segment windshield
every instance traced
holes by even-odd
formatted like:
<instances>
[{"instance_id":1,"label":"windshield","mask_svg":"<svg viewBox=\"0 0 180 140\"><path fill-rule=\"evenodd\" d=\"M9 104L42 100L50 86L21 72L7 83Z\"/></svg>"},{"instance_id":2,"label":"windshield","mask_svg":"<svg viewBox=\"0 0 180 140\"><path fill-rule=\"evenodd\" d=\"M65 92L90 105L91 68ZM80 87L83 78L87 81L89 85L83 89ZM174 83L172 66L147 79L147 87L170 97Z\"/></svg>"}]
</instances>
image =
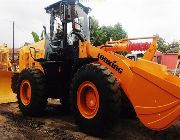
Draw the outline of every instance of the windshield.
<instances>
[{"instance_id":1,"label":"windshield","mask_svg":"<svg viewBox=\"0 0 180 140\"><path fill-rule=\"evenodd\" d=\"M89 24L89 19L88 15L81 6L77 5L76 6L76 14L78 18L79 22L79 23L81 26L81 31L84 35L86 40L89 41L90 41L90 37Z\"/></svg>"}]
</instances>

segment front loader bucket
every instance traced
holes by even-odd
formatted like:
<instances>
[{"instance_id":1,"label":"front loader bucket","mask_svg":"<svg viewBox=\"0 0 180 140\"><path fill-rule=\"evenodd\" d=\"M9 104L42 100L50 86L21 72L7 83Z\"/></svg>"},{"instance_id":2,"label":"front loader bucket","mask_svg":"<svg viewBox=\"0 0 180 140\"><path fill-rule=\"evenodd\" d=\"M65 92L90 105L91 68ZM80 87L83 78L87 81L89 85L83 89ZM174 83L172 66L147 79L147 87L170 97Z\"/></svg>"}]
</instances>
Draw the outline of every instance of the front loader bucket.
<instances>
[{"instance_id":1,"label":"front loader bucket","mask_svg":"<svg viewBox=\"0 0 180 140\"><path fill-rule=\"evenodd\" d=\"M133 79L131 85L128 90L129 92L129 96L131 97L131 101L133 101L133 105L138 116L142 123L146 126L151 129L158 130L160 130L168 128L174 121L180 117L180 78L173 75L167 72L165 67L161 65L159 65L149 61L139 59L136 63L136 65L132 67L133 75Z\"/></svg>"},{"instance_id":2,"label":"front loader bucket","mask_svg":"<svg viewBox=\"0 0 180 140\"><path fill-rule=\"evenodd\" d=\"M11 89L11 80L12 72L4 71L0 71L0 104L2 103L15 102L17 101L16 94L13 93Z\"/></svg>"}]
</instances>

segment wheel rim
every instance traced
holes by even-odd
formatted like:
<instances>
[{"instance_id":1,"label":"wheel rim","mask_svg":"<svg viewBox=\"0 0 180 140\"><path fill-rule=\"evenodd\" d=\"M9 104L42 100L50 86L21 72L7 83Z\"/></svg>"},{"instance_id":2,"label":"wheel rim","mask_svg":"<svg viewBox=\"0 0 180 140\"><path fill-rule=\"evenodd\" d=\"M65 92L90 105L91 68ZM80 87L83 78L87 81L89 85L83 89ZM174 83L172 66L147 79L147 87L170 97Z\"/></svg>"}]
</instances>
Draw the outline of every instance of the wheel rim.
<instances>
[{"instance_id":1,"label":"wheel rim","mask_svg":"<svg viewBox=\"0 0 180 140\"><path fill-rule=\"evenodd\" d=\"M77 93L77 105L80 112L82 116L88 119L92 119L97 114L99 107L99 95L98 91L96 87L92 82L86 81L87 82L83 82L79 87Z\"/></svg>"},{"instance_id":2,"label":"wheel rim","mask_svg":"<svg viewBox=\"0 0 180 140\"><path fill-rule=\"evenodd\" d=\"M20 96L21 100L24 105L28 105L30 103L31 97L31 86L29 82L30 81L24 80L23 80L20 87Z\"/></svg>"}]
</instances>

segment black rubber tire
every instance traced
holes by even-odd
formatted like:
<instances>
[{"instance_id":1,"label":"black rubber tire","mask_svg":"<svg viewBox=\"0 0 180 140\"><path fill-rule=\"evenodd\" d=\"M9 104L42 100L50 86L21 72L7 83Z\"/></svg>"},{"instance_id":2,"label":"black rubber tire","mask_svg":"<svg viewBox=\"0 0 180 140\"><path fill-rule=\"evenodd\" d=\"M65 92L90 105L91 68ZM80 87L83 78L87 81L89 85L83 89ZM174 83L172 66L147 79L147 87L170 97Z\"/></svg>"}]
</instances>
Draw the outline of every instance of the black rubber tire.
<instances>
[{"instance_id":1,"label":"black rubber tire","mask_svg":"<svg viewBox=\"0 0 180 140\"><path fill-rule=\"evenodd\" d=\"M11 88L14 93L17 93L18 91L18 85L19 73L14 73L11 78Z\"/></svg>"},{"instance_id":2,"label":"black rubber tire","mask_svg":"<svg viewBox=\"0 0 180 140\"><path fill-rule=\"evenodd\" d=\"M121 112L120 117L125 118L133 119L137 117L135 116L137 116L133 106L128 98L124 92L123 90L122 93L122 108Z\"/></svg>"},{"instance_id":3,"label":"black rubber tire","mask_svg":"<svg viewBox=\"0 0 180 140\"><path fill-rule=\"evenodd\" d=\"M19 74L18 87L18 92L17 96L19 107L19 108L23 114L23 115L32 116L40 116L43 112L46 106L47 102L46 89L45 90L46 86L45 84L46 82L45 77L43 73L43 72L38 69L34 68L28 68L24 70ZM21 100L20 95L20 86L23 80L28 80L30 84L32 89L30 103L28 105L24 105Z\"/></svg>"},{"instance_id":4,"label":"black rubber tire","mask_svg":"<svg viewBox=\"0 0 180 140\"><path fill-rule=\"evenodd\" d=\"M60 99L60 103L62 104L64 112L66 113L70 113L70 99L68 91L67 93L64 93L64 95L62 95Z\"/></svg>"},{"instance_id":5,"label":"black rubber tire","mask_svg":"<svg viewBox=\"0 0 180 140\"><path fill-rule=\"evenodd\" d=\"M113 122L116 122L121 110L121 103L122 105L121 98L121 89L116 78L114 76L107 68L98 64L88 64L84 66L83 66L78 70L73 79L70 92L72 105L72 109L75 119L81 130L92 135L98 136L102 136L102 134L106 133L107 129L115 125ZM86 118L82 116L78 109L77 102L77 91L79 86L85 81L89 81L93 83L96 87L98 91L99 97L99 103L100 101L99 109L97 113L94 117L90 119L86 119Z\"/></svg>"}]
</instances>

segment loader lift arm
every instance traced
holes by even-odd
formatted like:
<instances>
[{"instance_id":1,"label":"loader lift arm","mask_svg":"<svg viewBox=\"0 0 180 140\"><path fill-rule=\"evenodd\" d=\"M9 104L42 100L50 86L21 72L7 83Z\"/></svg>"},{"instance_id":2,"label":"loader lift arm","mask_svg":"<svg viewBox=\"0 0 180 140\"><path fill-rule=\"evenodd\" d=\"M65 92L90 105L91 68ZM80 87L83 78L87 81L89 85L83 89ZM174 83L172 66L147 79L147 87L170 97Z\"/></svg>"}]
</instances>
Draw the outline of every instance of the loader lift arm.
<instances>
[{"instance_id":1,"label":"loader lift arm","mask_svg":"<svg viewBox=\"0 0 180 140\"><path fill-rule=\"evenodd\" d=\"M116 52L121 51L125 51L129 52L133 50L133 51L138 50L144 51L147 50L146 53L145 53L143 58L147 60L150 60L150 62L153 58L158 46L157 45L157 37L155 36L151 37L147 37L133 38L122 39L118 41L114 41L106 43L106 44L101 46L100 48L106 51L111 51ZM144 43L134 44L129 41L134 40L144 40L146 39L152 39L152 41L149 45L149 43ZM136 45L135 47L132 45Z\"/></svg>"}]
</instances>

